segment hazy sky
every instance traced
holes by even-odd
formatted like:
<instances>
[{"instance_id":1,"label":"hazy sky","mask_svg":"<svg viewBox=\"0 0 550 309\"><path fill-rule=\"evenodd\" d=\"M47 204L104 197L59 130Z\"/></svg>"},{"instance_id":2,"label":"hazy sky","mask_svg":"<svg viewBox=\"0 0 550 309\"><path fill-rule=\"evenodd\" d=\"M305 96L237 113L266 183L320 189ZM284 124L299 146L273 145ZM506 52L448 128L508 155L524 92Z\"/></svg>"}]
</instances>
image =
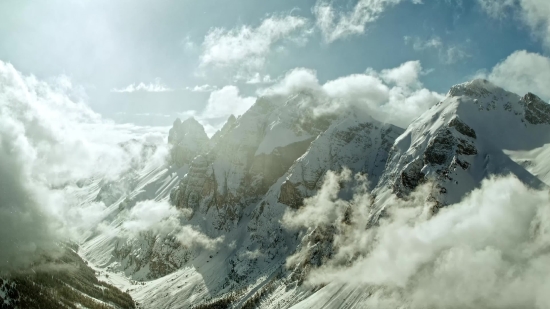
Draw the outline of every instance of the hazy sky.
<instances>
[{"instance_id":1,"label":"hazy sky","mask_svg":"<svg viewBox=\"0 0 550 309\"><path fill-rule=\"evenodd\" d=\"M424 88L443 94L454 84L479 76L486 77L514 91L532 91L549 100L550 60L547 56L550 45L550 0L344 0L340 1L302 0L263 1L257 0L170 0L73 1L57 0L41 1L5 0L0 2L0 60L12 63L18 71L52 81L68 79L81 88L77 95L98 112L116 121L148 125L170 125L177 116L195 115L216 127L232 112L240 112L252 103L260 91L281 79L290 70L300 67L315 70L320 83L350 75L398 67L407 61L418 60L423 68L419 80ZM212 106L222 107L213 118L203 113L213 110Z\"/></svg>"}]
</instances>

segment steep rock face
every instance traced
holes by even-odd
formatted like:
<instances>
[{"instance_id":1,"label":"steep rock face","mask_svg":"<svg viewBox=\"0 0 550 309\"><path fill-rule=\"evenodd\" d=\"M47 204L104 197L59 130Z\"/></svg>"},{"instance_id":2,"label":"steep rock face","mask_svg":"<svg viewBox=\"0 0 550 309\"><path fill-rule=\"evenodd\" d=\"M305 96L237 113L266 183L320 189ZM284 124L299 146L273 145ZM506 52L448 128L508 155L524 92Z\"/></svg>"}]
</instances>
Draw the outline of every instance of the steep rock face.
<instances>
[{"instance_id":1,"label":"steep rock face","mask_svg":"<svg viewBox=\"0 0 550 309\"><path fill-rule=\"evenodd\" d=\"M534 124L550 124L550 105L543 101L538 97L532 93L528 93L521 99L521 103L525 105L525 118L529 123Z\"/></svg>"},{"instance_id":2,"label":"steep rock face","mask_svg":"<svg viewBox=\"0 0 550 309\"><path fill-rule=\"evenodd\" d=\"M404 198L421 183L432 182L432 189L429 199L434 202L434 213L439 207L457 202L467 193L480 184L481 180L492 175L502 175L512 173L525 182L535 186L542 185L539 180L513 161L505 154L506 150L532 148L546 143L549 135L541 133L547 130L545 117L550 116L550 108L533 95L528 94L523 98L502 89L485 80L476 80L452 87L446 98L412 123L403 135L398 138L392 149L383 179L375 191L380 192L389 187L393 193Z\"/></svg>"},{"instance_id":3,"label":"steep rock face","mask_svg":"<svg viewBox=\"0 0 550 309\"><path fill-rule=\"evenodd\" d=\"M222 229L227 229L240 218L245 207L262 196L275 181L284 174L297 158L305 152L313 139L330 125L330 117L315 118L310 114L311 110L303 107L303 101L309 97L306 94L284 100L280 98L261 98L243 115L237 119L231 120L212 139L215 143L210 151L191 162L191 170L171 196L171 201L180 208L188 208L205 213L214 208L220 215L220 221L214 225Z\"/></svg>"},{"instance_id":4,"label":"steep rock face","mask_svg":"<svg viewBox=\"0 0 550 309\"><path fill-rule=\"evenodd\" d=\"M171 153L171 162L177 166L182 166L190 163L197 155L207 151L209 144L209 139L204 130L204 127L192 117L182 122L180 119L176 119L172 127L169 132L168 141L172 146Z\"/></svg>"},{"instance_id":5,"label":"steep rock face","mask_svg":"<svg viewBox=\"0 0 550 309\"><path fill-rule=\"evenodd\" d=\"M315 195L321 187L327 171L340 171L347 167L354 174L360 173L366 175L370 183L370 187L375 187L383 171L389 152L396 138L402 133L403 129L376 121L366 114L357 110L342 115L331 123L329 128L315 139L309 148L271 188L250 214L247 230L250 245L240 252L243 257L249 252L257 250L263 253L264 261L284 264L285 258L301 247L307 247L308 255L305 259L305 263L291 271L290 281L301 282L310 267L317 267L330 257L333 251L332 241L334 236L334 229L321 227L305 234L289 232L281 227L281 220L288 207L296 209L302 207L305 198ZM352 191L341 190L344 194L340 198L351 198Z\"/></svg>"},{"instance_id":6,"label":"steep rock face","mask_svg":"<svg viewBox=\"0 0 550 309\"><path fill-rule=\"evenodd\" d=\"M149 280L159 278L171 273L180 268L191 258L191 252L184 247L173 237L161 237L148 232L143 232L138 239L128 239L124 241L120 241L115 244L115 248L113 252L113 256L120 261L120 267L128 275L138 280Z\"/></svg>"},{"instance_id":7,"label":"steep rock face","mask_svg":"<svg viewBox=\"0 0 550 309\"><path fill-rule=\"evenodd\" d=\"M226 122L221 129L216 132L212 137L210 141L210 148L213 148L220 140L223 135L224 135L234 127L236 123L237 119L234 115L230 115L230 116Z\"/></svg>"},{"instance_id":8,"label":"steep rock face","mask_svg":"<svg viewBox=\"0 0 550 309\"><path fill-rule=\"evenodd\" d=\"M351 169L354 174L358 173L366 174L372 187L376 186L385 166L388 154L396 138L402 133L403 129L391 125L383 124L371 118L367 115L359 111L354 112L344 115L336 121L314 141L306 154L298 159L289 172L280 189L279 202L291 207L296 208L300 206L304 198L311 196L319 189L323 182L323 178L327 171L340 171L345 167Z\"/></svg>"},{"instance_id":9,"label":"steep rock face","mask_svg":"<svg viewBox=\"0 0 550 309\"><path fill-rule=\"evenodd\" d=\"M445 99L417 119L405 130L381 123L358 111L324 117L314 117L307 107L312 101L307 94L276 100L262 98L243 116L230 118L224 127L209 142L209 148L191 161L188 171L171 195L171 201L181 209L193 210L189 223L210 237L225 236L224 244L213 251L197 254L152 235L144 235L140 239L119 243L114 261L106 254L104 265L121 264L128 275L145 280L162 277L145 283L140 297L153 299L149 295L165 295L164 306L169 307L176 303L183 308L198 304L229 304L238 309L254 301L262 308L288 308L307 298L313 291L300 286L309 269L324 264L335 251L333 241L339 232L329 225L304 231L294 231L281 224L285 211L302 207L305 199L317 193L328 170L339 171L346 166L354 173L366 174L370 184L367 189L371 194L367 212L375 221L381 214L392 215L384 210L388 196L395 194L404 199L421 184L430 184L429 200L433 203L434 215L443 206L458 201L490 175L514 174L523 181L536 187L542 182L526 170L527 163L520 165L509 154L542 147L550 142L547 105L530 94L523 98L499 88L484 80L477 80L452 87ZM342 304L331 300L345 298L347 292L364 299L369 297L366 289L349 289L330 284L332 296L325 303L313 306L332 308ZM304 247L306 253L302 262L292 269L286 269L286 259ZM339 198L348 198L355 184L341 188ZM188 283L191 277L196 277L190 287L172 281ZM547 152L541 151L537 156L542 158ZM358 302L356 308L364 307Z\"/></svg>"}]
</instances>

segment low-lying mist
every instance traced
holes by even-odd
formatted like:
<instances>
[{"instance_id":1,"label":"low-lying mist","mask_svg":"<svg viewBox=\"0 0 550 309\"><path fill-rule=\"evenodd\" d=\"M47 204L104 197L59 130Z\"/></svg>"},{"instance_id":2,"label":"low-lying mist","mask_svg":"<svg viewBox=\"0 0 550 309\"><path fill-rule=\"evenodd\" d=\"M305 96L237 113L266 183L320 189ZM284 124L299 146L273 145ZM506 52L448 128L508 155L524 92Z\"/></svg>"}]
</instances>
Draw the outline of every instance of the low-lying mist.
<instances>
[{"instance_id":1,"label":"low-lying mist","mask_svg":"<svg viewBox=\"0 0 550 309\"><path fill-rule=\"evenodd\" d=\"M61 250L60 242L74 240L83 230L96 228L104 218L105 203L91 195L99 182L117 181L128 172L139 170L148 164L164 164L168 151L165 140L166 133L162 128L140 127L129 124L115 124L94 112L84 103L82 89L72 85L68 78L61 77L49 82L40 81L33 76L24 76L11 65L0 61L0 246L0 271L21 269L36 261L42 255L52 255ZM195 236L192 242L210 243L196 235L196 231L178 227L178 235L188 242L188 238L181 235L186 231ZM172 208L168 208L168 214L178 212ZM139 229L155 227L147 225Z\"/></svg>"},{"instance_id":2,"label":"low-lying mist","mask_svg":"<svg viewBox=\"0 0 550 309\"><path fill-rule=\"evenodd\" d=\"M459 203L447 206L432 217L431 206L426 200L428 191L426 186L421 187L406 200L393 199L386 203L385 213L375 226L368 228L373 197L360 184L350 202L337 198L341 185L352 181L351 173L345 169L342 173L329 172L321 189L315 196L305 201L305 206L297 211L286 211L283 222L285 226L292 229L301 228L310 231L332 227L336 230L332 243L335 252L323 265L312 269L307 278L308 284L348 283L362 288L375 287L367 305L379 308L548 308L550 301L547 291L550 281L550 196L548 190L534 191L512 176L487 179ZM309 248L317 244L310 243L287 260L287 266L293 266L307 261ZM365 182L365 177L356 176L354 181Z\"/></svg>"}]
</instances>

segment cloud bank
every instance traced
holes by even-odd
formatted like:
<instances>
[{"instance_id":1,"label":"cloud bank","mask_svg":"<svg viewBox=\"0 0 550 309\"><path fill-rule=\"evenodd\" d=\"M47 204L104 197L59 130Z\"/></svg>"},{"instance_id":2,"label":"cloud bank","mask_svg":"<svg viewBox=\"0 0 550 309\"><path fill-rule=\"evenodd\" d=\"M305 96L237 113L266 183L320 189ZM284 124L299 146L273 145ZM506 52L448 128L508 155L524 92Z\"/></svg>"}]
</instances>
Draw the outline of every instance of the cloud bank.
<instances>
[{"instance_id":1,"label":"cloud bank","mask_svg":"<svg viewBox=\"0 0 550 309\"><path fill-rule=\"evenodd\" d=\"M286 96L305 91L314 95L315 99L312 107L317 114L330 113L353 106L367 110L373 118L399 126L405 127L413 120L440 100L444 96L424 88L419 78L423 70L419 61L409 61L396 68L383 70L379 72L369 68L364 74L355 74L328 81L321 85L315 71L302 68L295 69L287 73L281 81L269 88L261 90L258 94L269 96L277 95Z\"/></svg>"},{"instance_id":2,"label":"cloud bank","mask_svg":"<svg viewBox=\"0 0 550 309\"><path fill-rule=\"evenodd\" d=\"M274 45L285 40L296 40L305 39L309 33L305 30L308 24L307 19L290 15L282 16L275 16L275 15L263 20L261 24L255 28L246 25L229 30L222 28L213 28L205 37L202 45L203 51L200 57L201 66L207 66L211 65L220 67L235 66L239 66L251 69L255 69L263 67L267 57Z\"/></svg>"},{"instance_id":3,"label":"cloud bank","mask_svg":"<svg viewBox=\"0 0 550 309\"><path fill-rule=\"evenodd\" d=\"M303 208L297 211L288 211L282 220L287 228L305 228L310 234L315 230L331 228L334 234L331 245L334 250L332 257L321 266L312 270L308 278L311 284L332 283L336 282L351 284L370 292L370 297L364 302L365 307L388 308L547 308L550 304L550 298L546 292L550 273L550 255L547 249L550 243L550 196L549 192L530 189L514 177L496 178L485 180L480 188L475 190L458 204L448 206L432 218L422 187L407 201L394 199L387 204L386 213L377 226L366 229L369 224L372 199L361 184L357 187L354 197L348 201L339 200L337 195L342 183L349 183L351 178L349 171L345 171L340 174L329 172L321 189L316 196L306 200ZM313 243L305 246L287 261L289 266L304 263L309 257L309 246L321 246Z\"/></svg>"},{"instance_id":4,"label":"cloud bank","mask_svg":"<svg viewBox=\"0 0 550 309\"><path fill-rule=\"evenodd\" d=\"M223 236L214 239L210 238L195 228L189 225L182 224L186 217L191 216L191 211L179 210L174 207L165 200L160 201L146 200L137 203L129 212L127 220L122 225L123 234L129 237L136 237L143 232L153 232L157 235L168 236L173 236L184 246L188 248L196 248L198 247L213 250L223 242L224 238Z\"/></svg>"},{"instance_id":5,"label":"cloud bank","mask_svg":"<svg viewBox=\"0 0 550 309\"><path fill-rule=\"evenodd\" d=\"M531 53L524 50L514 52L503 61L497 64L488 74L482 72L481 76L488 79L494 83L508 90L522 95L528 92L533 92L546 100L550 100L550 73L550 58L536 53Z\"/></svg>"},{"instance_id":6,"label":"cloud bank","mask_svg":"<svg viewBox=\"0 0 550 309\"><path fill-rule=\"evenodd\" d=\"M146 163L157 148L148 146L163 140L160 133L153 128L118 125L103 119L81 102L73 100L73 87L67 78L63 83L49 84L38 80L32 76L24 76L11 65L0 61L0 236L0 270L23 267L34 261L39 255L55 251L57 242L67 240L79 225L83 227L98 219L88 215L102 209L105 205L93 204L77 213L73 208L83 203L83 189L95 179L115 180L123 173Z\"/></svg>"}]
</instances>

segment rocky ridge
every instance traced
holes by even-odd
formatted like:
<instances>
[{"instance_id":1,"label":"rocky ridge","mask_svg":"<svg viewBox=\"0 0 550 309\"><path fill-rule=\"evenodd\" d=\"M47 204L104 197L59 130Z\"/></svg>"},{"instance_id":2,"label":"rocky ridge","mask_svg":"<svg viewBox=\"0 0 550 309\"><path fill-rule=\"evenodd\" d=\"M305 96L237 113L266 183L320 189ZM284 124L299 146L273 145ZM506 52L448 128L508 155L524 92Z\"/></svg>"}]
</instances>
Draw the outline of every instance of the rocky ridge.
<instances>
[{"instance_id":1,"label":"rocky ridge","mask_svg":"<svg viewBox=\"0 0 550 309\"><path fill-rule=\"evenodd\" d=\"M205 140L198 126L193 126L198 137L191 137L189 129L181 130L183 123L176 121L169 140L177 147L172 160L190 166L170 195L170 201L181 210L190 212L189 222L212 238L225 236L225 247L214 252L171 247L169 240L156 239L154 235L146 236L115 252L115 260L125 261L127 274L149 271L145 278L169 278L180 275L185 267L206 268L202 274L209 295L198 293L202 298L185 299L175 290L169 289L182 304L211 304L231 298L232 307L241 308L259 295L264 308L288 308L316 292L299 288L304 269L285 269L286 259L300 247L308 246L311 267L319 266L334 249L331 245L334 231L329 228L297 233L285 229L280 225L285 210L301 208L304 198L313 196L319 189L327 171L341 171L345 166L355 173L367 174L372 195L372 217L374 222L383 213L391 194L404 199L419 185L429 183L431 189L427 200L434 215L443 207L456 202L490 176L512 174L531 186L540 187L545 184L507 153L540 147L549 143L550 108L541 99L530 93L522 97L504 90L485 80L475 80L451 88L446 98L412 122L406 130L378 122L360 111L352 110L343 114L316 117L308 107L315 98L306 93L284 98L260 98L252 108L240 117L230 117L225 126L209 140ZM150 299L148 306L171 307ZM185 149L190 141L198 141L199 147L191 146ZM152 261L160 265L157 271L151 271ZM264 289L270 293L257 294ZM154 242L145 241L151 236Z\"/></svg>"}]
</instances>

